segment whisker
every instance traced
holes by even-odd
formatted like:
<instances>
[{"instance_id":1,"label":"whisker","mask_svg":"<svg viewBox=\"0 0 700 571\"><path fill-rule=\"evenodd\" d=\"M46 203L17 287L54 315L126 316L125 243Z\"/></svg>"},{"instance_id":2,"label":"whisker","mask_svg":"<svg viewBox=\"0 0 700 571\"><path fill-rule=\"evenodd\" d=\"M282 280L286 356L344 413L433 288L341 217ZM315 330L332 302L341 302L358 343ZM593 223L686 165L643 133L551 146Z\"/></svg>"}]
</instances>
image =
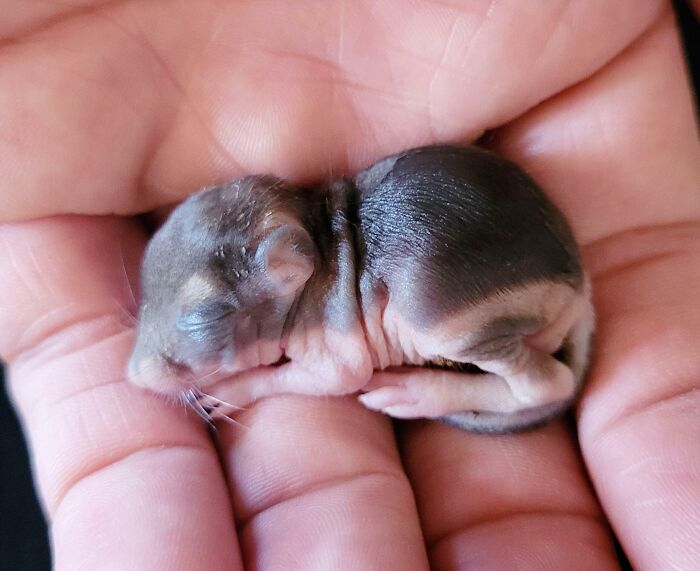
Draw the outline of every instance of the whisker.
<instances>
[{"instance_id":1,"label":"whisker","mask_svg":"<svg viewBox=\"0 0 700 571\"><path fill-rule=\"evenodd\" d=\"M195 388L187 392L193 392L193 396L198 396L202 394L196 386L197 385L201 384L201 382L219 373L223 368L223 364L218 367L218 368L211 372L204 375L198 376L193 373L192 370L187 371L188 379L192 385L195 385Z\"/></svg>"},{"instance_id":2,"label":"whisker","mask_svg":"<svg viewBox=\"0 0 700 571\"><path fill-rule=\"evenodd\" d=\"M211 420L217 420L219 419L223 420L229 424L241 427L248 429L249 427L239 421L232 418L223 412L219 408L215 408L210 416ZM210 400L218 405L226 407L234 411L243 411L247 409L237 406L213 396L198 389L199 396Z\"/></svg>"},{"instance_id":3,"label":"whisker","mask_svg":"<svg viewBox=\"0 0 700 571\"><path fill-rule=\"evenodd\" d=\"M181 394L183 394L186 401L197 415L210 425L212 421L211 416L205 409L199 401L197 395L194 390L189 390Z\"/></svg>"},{"instance_id":4,"label":"whisker","mask_svg":"<svg viewBox=\"0 0 700 571\"><path fill-rule=\"evenodd\" d=\"M124 279L134 308L138 308L138 304L136 298L126 267L123 249L121 243L117 243L120 261Z\"/></svg>"},{"instance_id":5,"label":"whisker","mask_svg":"<svg viewBox=\"0 0 700 571\"><path fill-rule=\"evenodd\" d=\"M134 326L138 323L138 319L122 304L118 301L116 297L112 296L112 300L114 301L116 308L119 312L119 314L126 318L127 325Z\"/></svg>"},{"instance_id":6,"label":"whisker","mask_svg":"<svg viewBox=\"0 0 700 571\"><path fill-rule=\"evenodd\" d=\"M219 420L219 419L223 420L228 424L247 429L250 427L216 410L212 416L212 420Z\"/></svg>"},{"instance_id":7,"label":"whisker","mask_svg":"<svg viewBox=\"0 0 700 571\"><path fill-rule=\"evenodd\" d=\"M177 397L185 404L189 404L190 401L198 398L197 391L193 389L190 389L185 391L178 393Z\"/></svg>"},{"instance_id":8,"label":"whisker","mask_svg":"<svg viewBox=\"0 0 700 571\"><path fill-rule=\"evenodd\" d=\"M171 406L178 403L186 405L187 403L181 400L180 395L166 394L158 393L154 393L155 397L159 400Z\"/></svg>"},{"instance_id":9,"label":"whisker","mask_svg":"<svg viewBox=\"0 0 700 571\"><path fill-rule=\"evenodd\" d=\"M219 373L223 368L223 364L221 364L218 368L211 372L205 375L195 378L194 381L198 383L211 377Z\"/></svg>"},{"instance_id":10,"label":"whisker","mask_svg":"<svg viewBox=\"0 0 700 571\"><path fill-rule=\"evenodd\" d=\"M203 396L213 401L218 404L223 405L235 410L241 411L246 410L246 408L237 406L223 400L217 398L213 396L202 391L199 391L201 396Z\"/></svg>"},{"instance_id":11,"label":"whisker","mask_svg":"<svg viewBox=\"0 0 700 571\"><path fill-rule=\"evenodd\" d=\"M191 409L203 420L208 423L211 423L211 417L207 413L205 409L196 401L189 401L188 404Z\"/></svg>"}]
</instances>

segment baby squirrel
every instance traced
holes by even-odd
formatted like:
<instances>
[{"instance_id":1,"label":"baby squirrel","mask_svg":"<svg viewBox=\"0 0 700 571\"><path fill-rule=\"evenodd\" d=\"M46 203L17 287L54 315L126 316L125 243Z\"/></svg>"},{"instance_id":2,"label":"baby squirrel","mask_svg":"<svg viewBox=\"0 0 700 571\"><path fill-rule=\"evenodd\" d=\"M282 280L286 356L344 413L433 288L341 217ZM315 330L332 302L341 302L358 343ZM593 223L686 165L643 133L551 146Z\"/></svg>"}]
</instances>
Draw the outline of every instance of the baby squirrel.
<instances>
[{"instance_id":1,"label":"baby squirrel","mask_svg":"<svg viewBox=\"0 0 700 571\"><path fill-rule=\"evenodd\" d=\"M272 176L249 176L194 194L177 207L149 242L143 261L141 307L136 343L129 363L128 378L132 383L168 395L195 395L198 405L244 407L262 397L280 394L343 395L360 392L359 400L367 407L398 418L437 418L463 429L494 434L537 427L567 409L579 393L585 374L594 322L589 282L582 268L578 248L564 217L526 173L513 163L479 147L430 146L409 150L383 159L352 178L340 178L302 190Z\"/></svg>"}]
</instances>

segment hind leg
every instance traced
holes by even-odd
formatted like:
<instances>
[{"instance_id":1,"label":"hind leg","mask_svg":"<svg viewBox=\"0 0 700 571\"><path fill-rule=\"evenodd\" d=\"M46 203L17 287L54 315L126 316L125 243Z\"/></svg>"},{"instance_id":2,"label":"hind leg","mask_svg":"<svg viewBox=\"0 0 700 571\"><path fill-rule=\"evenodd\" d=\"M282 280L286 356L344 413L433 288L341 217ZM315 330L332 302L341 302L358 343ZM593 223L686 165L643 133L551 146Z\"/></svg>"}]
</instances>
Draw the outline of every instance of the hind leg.
<instances>
[{"instance_id":1,"label":"hind leg","mask_svg":"<svg viewBox=\"0 0 700 571\"><path fill-rule=\"evenodd\" d=\"M569 331L563 344L566 350L565 361L573 374L574 386L572 394L565 399L536 406L527 407L508 413L494 411L467 409L445 415L440 419L449 424L468 431L496 434L517 432L538 427L564 412L573 402L580 392L586 375L590 354L590 348L594 327L594 314L592 305L588 302L581 316Z\"/></svg>"},{"instance_id":2,"label":"hind leg","mask_svg":"<svg viewBox=\"0 0 700 571\"><path fill-rule=\"evenodd\" d=\"M466 410L488 410L509 413L516 411L521 405L520 401L513 395L504 379L492 374L472 375L450 371L417 368L413 367L375 373L371 381L363 390L369 391L357 397L365 406L397 418L436 418Z\"/></svg>"},{"instance_id":3,"label":"hind leg","mask_svg":"<svg viewBox=\"0 0 700 571\"><path fill-rule=\"evenodd\" d=\"M591 303L586 299L582 303L570 304L543 329L534 334L527 326L527 320L505 319L498 327L491 327L488 335L477 336L454 360L473 363L489 374L471 375L452 371L409 369L376 373L361 400L368 407L401 418L440 417L465 429L493 432L504 432L526 428L541 422L565 409L575 398L584 375L593 320ZM551 356L563 344L568 346L568 362L564 363Z\"/></svg>"},{"instance_id":4,"label":"hind leg","mask_svg":"<svg viewBox=\"0 0 700 571\"><path fill-rule=\"evenodd\" d=\"M575 393L575 380L571 369L551 356L521 344L518 360L512 362L490 361L474 363L490 374L470 374L452 371L410 368L375 373L371 382L365 388L368 392L360 396L361 402L369 408L400 418L439 417L460 411L486 411L512 414L524 409L542 406L571 398Z\"/></svg>"}]
</instances>

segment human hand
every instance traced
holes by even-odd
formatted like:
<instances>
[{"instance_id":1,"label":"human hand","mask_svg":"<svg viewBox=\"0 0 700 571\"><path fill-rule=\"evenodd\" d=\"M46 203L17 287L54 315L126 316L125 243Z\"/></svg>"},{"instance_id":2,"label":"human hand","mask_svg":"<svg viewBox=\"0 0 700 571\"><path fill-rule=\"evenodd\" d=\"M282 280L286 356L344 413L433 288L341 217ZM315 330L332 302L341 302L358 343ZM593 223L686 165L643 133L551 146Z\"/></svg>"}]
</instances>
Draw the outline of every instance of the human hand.
<instances>
[{"instance_id":1,"label":"human hand","mask_svg":"<svg viewBox=\"0 0 700 571\"><path fill-rule=\"evenodd\" d=\"M700 310L697 305L700 152L688 87L670 7L661 1L575 2L555 4L426 4L317 2L298 10L283 2L81 2L71 4L15 2L4 10L0 46L0 172L6 188L0 195L2 254L0 261L0 353L9 363L9 384L30 441L37 483L49 518L56 568L231 568L384 569L463 568L601 569L617 567L607 524L611 525L636 568L700 567L698 409ZM200 186L252 172L270 172L297 181L355 170L390 152L433 141L470 141L493 129L484 140L528 169L571 220L593 277L599 319L596 358L578 413L577 436L561 422L529 434L495 438L463 433L435 423L407 423L394 435L390 423L350 400L289 397L264 400L236 418L244 427L220 427L213 441L195 417L125 383L124 368L132 344L138 262L148 234L135 214L176 201Z\"/></svg>"}]
</instances>

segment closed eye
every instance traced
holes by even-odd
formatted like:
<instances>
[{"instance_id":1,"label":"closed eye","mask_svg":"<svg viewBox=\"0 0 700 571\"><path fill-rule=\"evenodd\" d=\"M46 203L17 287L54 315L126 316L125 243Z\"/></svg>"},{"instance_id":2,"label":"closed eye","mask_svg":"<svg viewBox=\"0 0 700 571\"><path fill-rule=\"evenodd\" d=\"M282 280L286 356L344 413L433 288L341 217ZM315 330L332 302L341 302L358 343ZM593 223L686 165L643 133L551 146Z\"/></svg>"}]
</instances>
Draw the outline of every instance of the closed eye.
<instances>
[{"instance_id":1,"label":"closed eye","mask_svg":"<svg viewBox=\"0 0 700 571\"><path fill-rule=\"evenodd\" d=\"M176 327L183 332L196 332L216 324L234 312L235 307L228 303L220 303L209 303L201 304L179 316L176 323Z\"/></svg>"}]
</instances>

